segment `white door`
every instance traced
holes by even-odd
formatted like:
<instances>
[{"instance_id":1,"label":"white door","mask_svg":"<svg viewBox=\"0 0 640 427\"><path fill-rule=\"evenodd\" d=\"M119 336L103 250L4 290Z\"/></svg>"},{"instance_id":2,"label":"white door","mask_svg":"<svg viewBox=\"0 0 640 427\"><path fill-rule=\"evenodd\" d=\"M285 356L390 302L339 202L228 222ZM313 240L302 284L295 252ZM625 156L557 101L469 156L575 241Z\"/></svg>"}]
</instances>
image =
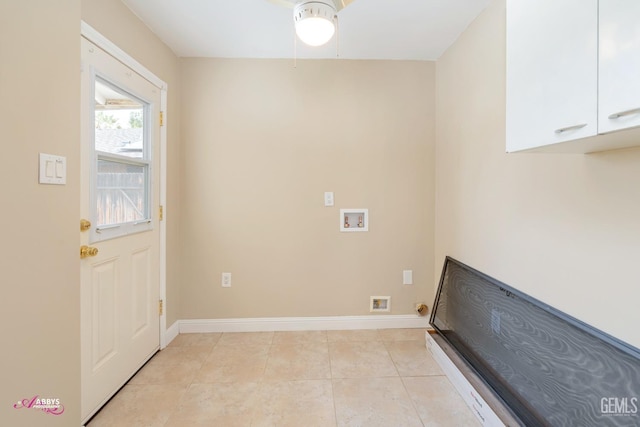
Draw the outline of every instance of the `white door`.
<instances>
[{"instance_id":1,"label":"white door","mask_svg":"<svg viewBox=\"0 0 640 427\"><path fill-rule=\"evenodd\" d=\"M85 423L159 348L159 193L160 89L82 37L82 99L81 198L80 217L92 223L86 231L80 231L80 244L85 253L80 260L81 280L81 360L82 418Z\"/></svg>"}]
</instances>

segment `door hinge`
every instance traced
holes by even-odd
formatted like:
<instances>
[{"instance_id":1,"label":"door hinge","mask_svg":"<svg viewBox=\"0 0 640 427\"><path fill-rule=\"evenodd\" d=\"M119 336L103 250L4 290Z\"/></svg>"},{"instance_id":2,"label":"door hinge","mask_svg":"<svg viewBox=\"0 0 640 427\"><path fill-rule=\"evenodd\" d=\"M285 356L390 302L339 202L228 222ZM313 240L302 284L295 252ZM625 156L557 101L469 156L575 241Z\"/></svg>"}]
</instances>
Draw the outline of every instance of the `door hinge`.
<instances>
[{"instance_id":1,"label":"door hinge","mask_svg":"<svg viewBox=\"0 0 640 427\"><path fill-rule=\"evenodd\" d=\"M163 300L160 299L159 302L159 316L162 316L163 314Z\"/></svg>"},{"instance_id":2,"label":"door hinge","mask_svg":"<svg viewBox=\"0 0 640 427\"><path fill-rule=\"evenodd\" d=\"M160 125L160 126L164 126L164 115L163 111L160 111L159 119Z\"/></svg>"},{"instance_id":3,"label":"door hinge","mask_svg":"<svg viewBox=\"0 0 640 427\"><path fill-rule=\"evenodd\" d=\"M162 221L163 221L163 207L161 204L159 207L159 220Z\"/></svg>"}]
</instances>

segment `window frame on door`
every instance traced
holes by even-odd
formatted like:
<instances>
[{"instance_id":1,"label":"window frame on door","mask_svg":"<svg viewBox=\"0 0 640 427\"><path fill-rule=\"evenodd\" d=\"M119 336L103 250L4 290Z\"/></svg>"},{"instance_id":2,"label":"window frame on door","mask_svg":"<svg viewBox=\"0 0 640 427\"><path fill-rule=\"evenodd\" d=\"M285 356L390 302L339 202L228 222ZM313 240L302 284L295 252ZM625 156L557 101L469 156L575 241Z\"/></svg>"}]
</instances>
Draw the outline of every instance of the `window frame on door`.
<instances>
[{"instance_id":1,"label":"window frame on door","mask_svg":"<svg viewBox=\"0 0 640 427\"><path fill-rule=\"evenodd\" d=\"M89 242L93 243L138 233L153 230L155 225L153 211L154 201L152 197L151 184L153 153L151 145L154 135L155 112L152 103L124 88L119 84L110 80L93 69L91 73L92 87L92 99L93 113L95 117L95 87L98 82L117 92L127 96L143 105L143 145L142 158L137 158L96 150L96 137L95 126L92 127L91 148L91 157L90 210L92 223L96 225L92 230ZM99 224L98 217L98 164L101 160L124 165L141 167L144 172L144 183L145 201L144 217L131 221L106 224Z\"/></svg>"}]
</instances>

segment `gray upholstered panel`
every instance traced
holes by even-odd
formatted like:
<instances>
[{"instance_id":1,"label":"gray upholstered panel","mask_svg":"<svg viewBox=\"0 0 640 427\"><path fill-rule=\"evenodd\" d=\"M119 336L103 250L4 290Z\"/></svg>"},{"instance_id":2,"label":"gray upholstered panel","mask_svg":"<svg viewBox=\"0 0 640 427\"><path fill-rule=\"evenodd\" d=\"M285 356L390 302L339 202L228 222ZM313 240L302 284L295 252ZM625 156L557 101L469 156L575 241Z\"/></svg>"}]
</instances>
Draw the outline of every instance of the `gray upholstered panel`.
<instances>
[{"instance_id":1,"label":"gray upholstered panel","mask_svg":"<svg viewBox=\"0 0 640 427\"><path fill-rule=\"evenodd\" d=\"M447 258L431 319L431 323L440 333L500 396L524 425L577 426L640 426L640 351L623 343L457 261Z\"/></svg>"}]
</instances>

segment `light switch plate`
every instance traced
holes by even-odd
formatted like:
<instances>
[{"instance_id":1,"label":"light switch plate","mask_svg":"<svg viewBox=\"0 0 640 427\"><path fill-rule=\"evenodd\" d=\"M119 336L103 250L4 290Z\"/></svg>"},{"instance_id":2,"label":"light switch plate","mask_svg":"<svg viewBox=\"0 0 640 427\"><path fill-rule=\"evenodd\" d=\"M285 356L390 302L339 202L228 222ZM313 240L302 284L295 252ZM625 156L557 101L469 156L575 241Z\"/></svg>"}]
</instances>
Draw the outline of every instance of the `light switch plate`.
<instances>
[{"instance_id":1,"label":"light switch plate","mask_svg":"<svg viewBox=\"0 0 640 427\"><path fill-rule=\"evenodd\" d=\"M39 183L41 184L66 185L66 157L42 153L39 153Z\"/></svg>"}]
</instances>

